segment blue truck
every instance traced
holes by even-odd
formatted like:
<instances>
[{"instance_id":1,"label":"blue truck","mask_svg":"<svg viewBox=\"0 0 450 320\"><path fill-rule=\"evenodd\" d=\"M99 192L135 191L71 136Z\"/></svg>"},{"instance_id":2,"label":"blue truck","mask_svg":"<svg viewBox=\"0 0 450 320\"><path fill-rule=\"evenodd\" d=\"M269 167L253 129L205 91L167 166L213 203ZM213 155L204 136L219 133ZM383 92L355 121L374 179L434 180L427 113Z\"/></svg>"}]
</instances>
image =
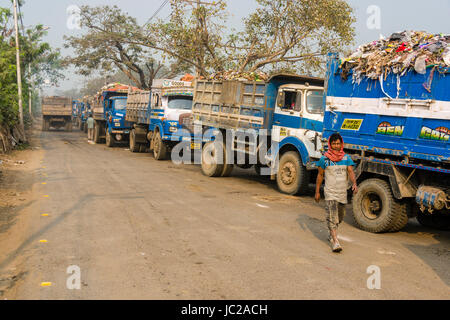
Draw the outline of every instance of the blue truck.
<instances>
[{"instance_id":1,"label":"blue truck","mask_svg":"<svg viewBox=\"0 0 450 320\"><path fill-rule=\"evenodd\" d=\"M130 152L144 152L148 149L152 151L156 160L164 160L168 158L173 147L183 140L184 136L180 133L182 130L185 122L189 121L192 111L193 88L191 82L180 81L167 79L155 79L152 86L151 91L137 90L129 92L126 111L126 119L131 125L130 140Z\"/></svg>"},{"instance_id":2,"label":"blue truck","mask_svg":"<svg viewBox=\"0 0 450 320\"><path fill-rule=\"evenodd\" d=\"M329 54L326 81L326 109L324 119L324 139L337 131L344 138L345 150L355 161L359 190L352 200L354 220L361 229L375 233L400 231L407 223L409 218L415 217L423 225L447 229L450 225L450 89L450 70L444 68L437 71L429 67L423 75L411 69L400 77L393 73L376 80L363 76L359 84L352 81L352 70L347 77L341 77L340 61L337 54Z\"/></svg>"},{"instance_id":3,"label":"blue truck","mask_svg":"<svg viewBox=\"0 0 450 320\"><path fill-rule=\"evenodd\" d=\"M92 99L86 96L81 101L78 114L77 116L78 120L77 119L78 128L85 133L87 133L87 130L86 121L88 117L91 108L90 105Z\"/></svg>"},{"instance_id":4,"label":"blue truck","mask_svg":"<svg viewBox=\"0 0 450 320\"><path fill-rule=\"evenodd\" d=\"M322 144L324 79L290 74L276 74L266 81L228 80L219 81L209 80L196 80L193 108L194 149L197 144L201 144L201 165L203 174L210 177L229 176L235 165L241 168L254 168L258 174L268 175L277 182L278 187L281 192L292 195L305 193L317 169L314 162L321 157Z\"/></svg>"},{"instance_id":5,"label":"blue truck","mask_svg":"<svg viewBox=\"0 0 450 320\"><path fill-rule=\"evenodd\" d=\"M92 106L92 110L94 121L94 143L100 143L104 141L108 147L113 147L116 143L125 141L128 139L131 127L131 124L125 120L127 99L129 88L128 86L115 83L105 86L97 95L94 100L94 106Z\"/></svg>"}]
</instances>

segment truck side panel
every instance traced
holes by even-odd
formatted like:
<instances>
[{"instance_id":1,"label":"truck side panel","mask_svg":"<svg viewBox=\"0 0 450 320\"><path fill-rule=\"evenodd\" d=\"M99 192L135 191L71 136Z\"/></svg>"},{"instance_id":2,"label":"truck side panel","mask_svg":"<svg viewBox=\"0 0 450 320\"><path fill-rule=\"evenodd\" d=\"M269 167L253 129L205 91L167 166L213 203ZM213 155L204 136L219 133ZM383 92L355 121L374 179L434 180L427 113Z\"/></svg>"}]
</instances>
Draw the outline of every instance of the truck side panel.
<instances>
[{"instance_id":1,"label":"truck side panel","mask_svg":"<svg viewBox=\"0 0 450 320\"><path fill-rule=\"evenodd\" d=\"M440 73L435 70L433 77L429 69L426 75L420 75L412 71L403 77L392 75L387 76L386 81L363 78L359 85L353 82L350 75L348 80L343 81L339 72L337 59L331 59L329 75L327 86L327 107L324 120L324 137L328 137L335 132L339 132L343 137L347 148L358 150L367 150L377 153L397 156L401 157L406 156L415 159L444 162L450 162L450 105L450 73ZM426 89L432 78L431 93Z\"/></svg>"}]
</instances>

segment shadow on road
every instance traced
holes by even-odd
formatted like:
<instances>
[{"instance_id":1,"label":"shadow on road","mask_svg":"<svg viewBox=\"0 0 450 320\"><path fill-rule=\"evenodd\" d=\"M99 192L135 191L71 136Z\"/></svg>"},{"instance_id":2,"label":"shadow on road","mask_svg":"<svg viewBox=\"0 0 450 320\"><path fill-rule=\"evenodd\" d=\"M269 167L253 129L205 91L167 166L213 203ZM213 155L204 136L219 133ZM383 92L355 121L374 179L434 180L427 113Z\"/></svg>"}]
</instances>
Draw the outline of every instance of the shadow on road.
<instances>
[{"instance_id":1,"label":"shadow on road","mask_svg":"<svg viewBox=\"0 0 450 320\"><path fill-rule=\"evenodd\" d=\"M26 248L31 244L42 238L45 233L58 225L63 221L69 216L75 212L85 207L89 203L97 199L107 200L110 199L124 199L122 200L131 199L143 199L145 196L138 196L134 193L129 195L123 194L118 194L96 195L88 194L80 197L79 201L71 207L64 211L51 222L30 236L16 249L7 255L7 256L4 260L0 262L0 270L4 268L8 265Z\"/></svg>"}]
</instances>

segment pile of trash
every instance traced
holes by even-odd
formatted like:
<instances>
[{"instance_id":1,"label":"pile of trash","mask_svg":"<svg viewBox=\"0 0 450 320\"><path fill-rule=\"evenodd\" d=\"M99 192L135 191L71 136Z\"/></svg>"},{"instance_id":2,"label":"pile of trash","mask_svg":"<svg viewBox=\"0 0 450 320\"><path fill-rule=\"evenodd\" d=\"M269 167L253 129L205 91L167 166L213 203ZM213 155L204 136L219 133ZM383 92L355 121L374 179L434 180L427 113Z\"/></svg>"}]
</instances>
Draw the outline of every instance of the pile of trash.
<instances>
[{"instance_id":1,"label":"pile of trash","mask_svg":"<svg viewBox=\"0 0 450 320\"><path fill-rule=\"evenodd\" d=\"M445 35L441 34L435 35L419 31L404 31L404 32L392 34L389 38L376 41L360 46L355 52L348 57L342 60L340 66L342 79L346 80L351 69L353 72L353 81L359 83L361 82L363 76L373 79L386 79L387 75L391 73L401 76L405 75L408 71L413 69L420 74L426 74L426 68L433 67L440 69L450 67L450 35Z\"/></svg>"},{"instance_id":2,"label":"pile of trash","mask_svg":"<svg viewBox=\"0 0 450 320\"><path fill-rule=\"evenodd\" d=\"M267 81L270 77L265 73L261 71L249 72L226 71L221 71L223 72L218 72L214 73L208 77L208 80L216 80L220 81L227 80L252 81Z\"/></svg>"}]
</instances>

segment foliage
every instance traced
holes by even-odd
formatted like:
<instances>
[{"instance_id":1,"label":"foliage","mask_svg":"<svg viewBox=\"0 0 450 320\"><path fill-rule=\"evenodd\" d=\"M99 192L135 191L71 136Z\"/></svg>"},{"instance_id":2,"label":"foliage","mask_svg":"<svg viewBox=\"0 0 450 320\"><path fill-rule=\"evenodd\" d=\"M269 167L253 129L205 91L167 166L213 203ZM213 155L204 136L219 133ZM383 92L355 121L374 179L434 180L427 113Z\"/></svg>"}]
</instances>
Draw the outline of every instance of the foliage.
<instances>
[{"instance_id":1,"label":"foliage","mask_svg":"<svg viewBox=\"0 0 450 320\"><path fill-rule=\"evenodd\" d=\"M122 40L129 34L135 34L137 30L141 29L135 18L129 16L123 12L116 6L103 6L95 7L83 6L80 13L81 19L81 27L87 30L86 34L79 37L65 37L66 42L65 47L74 49L75 53L73 57L69 57L65 60L66 65L72 64L76 67L79 74L87 76L97 72L100 69L104 75L110 76L119 70L128 77L131 82L142 89L150 89L154 78L166 70L163 64L152 57L152 53L149 48L139 44L129 43Z\"/></svg>"},{"instance_id":2,"label":"foliage","mask_svg":"<svg viewBox=\"0 0 450 320\"><path fill-rule=\"evenodd\" d=\"M329 52L339 52L354 40L355 32L352 26L355 21L352 8L343 0L299 0L295 1L279 0L256 0L259 7L244 20L245 30L231 36L227 47L227 51L234 61L236 69L240 71L254 71L269 66L282 69L293 69L298 72L311 73L320 72L324 65L324 57Z\"/></svg>"},{"instance_id":3,"label":"foliage","mask_svg":"<svg viewBox=\"0 0 450 320\"><path fill-rule=\"evenodd\" d=\"M58 50L54 50L46 43L42 41L45 31L41 24L26 29L24 34L20 35L19 40L20 46L23 95L23 101L28 101L29 88L32 87L38 88L42 84L44 79L50 79L52 84L56 84L63 76L61 72L61 63L60 54ZM0 7L0 125L4 124L12 126L18 123L18 108L16 54L14 31L11 19L12 15L9 9ZM36 99L36 94L32 92L33 95Z\"/></svg>"},{"instance_id":4,"label":"foliage","mask_svg":"<svg viewBox=\"0 0 450 320\"><path fill-rule=\"evenodd\" d=\"M193 1L189 2L182 0L171 0L171 13L169 22L165 22L160 19L155 23L148 26L146 36L140 41L145 45L157 50L162 51L168 57L176 59L182 63L193 66L196 70L197 75L207 76L210 73L216 71L223 71L228 61L224 55L223 46L224 25L228 15L226 11L226 1L220 0L210 3L202 2L198 4ZM139 39L139 35L135 38Z\"/></svg>"}]
</instances>

